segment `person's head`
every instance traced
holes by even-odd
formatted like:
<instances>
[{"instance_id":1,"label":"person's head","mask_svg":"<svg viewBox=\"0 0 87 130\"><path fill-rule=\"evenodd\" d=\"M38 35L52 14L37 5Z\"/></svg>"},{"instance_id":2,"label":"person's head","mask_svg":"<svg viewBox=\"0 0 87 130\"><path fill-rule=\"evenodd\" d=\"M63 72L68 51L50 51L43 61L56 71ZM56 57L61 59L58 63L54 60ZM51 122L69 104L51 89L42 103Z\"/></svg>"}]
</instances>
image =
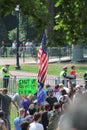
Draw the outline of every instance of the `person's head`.
<instances>
[{"instance_id":1,"label":"person's head","mask_svg":"<svg viewBox=\"0 0 87 130\"><path fill-rule=\"evenodd\" d=\"M37 112L35 112L34 115L33 120L36 122L40 122L41 120L41 113Z\"/></svg>"},{"instance_id":2,"label":"person's head","mask_svg":"<svg viewBox=\"0 0 87 130\"><path fill-rule=\"evenodd\" d=\"M72 64L71 69L75 69L75 66L73 65Z\"/></svg>"},{"instance_id":3,"label":"person's head","mask_svg":"<svg viewBox=\"0 0 87 130\"><path fill-rule=\"evenodd\" d=\"M62 88L61 93L62 96L67 94L66 90L64 88L63 90Z\"/></svg>"},{"instance_id":4,"label":"person's head","mask_svg":"<svg viewBox=\"0 0 87 130\"><path fill-rule=\"evenodd\" d=\"M47 84L46 86L46 90L47 89L51 88L50 84Z\"/></svg>"},{"instance_id":5,"label":"person's head","mask_svg":"<svg viewBox=\"0 0 87 130\"><path fill-rule=\"evenodd\" d=\"M7 88L3 88L2 90L2 94L7 94L8 91Z\"/></svg>"},{"instance_id":6,"label":"person's head","mask_svg":"<svg viewBox=\"0 0 87 130\"><path fill-rule=\"evenodd\" d=\"M28 108L30 115L34 115L34 114L36 111L36 109L34 104L30 104L29 109Z\"/></svg>"},{"instance_id":7,"label":"person's head","mask_svg":"<svg viewBox=\"0 0 87 130\"><path fill-rule=\"evenodd\" d=\"M75 90L76 84L75 82L72 82L72 86Z\"/></svg>"},{"instance_id":8,"label":"person's head","mask_svg":"<svg viewBox=\"0 0 87 130\"><path fill-rule=\"evenodd\" d=\"M53 105L53 109L58 110L56 111L60 111L61 107L61 104L59 102L55 102Z\"/></svg>"},{"instance_id":9,"label":"person's head","mask_svg":"<svg viewBox=\"0 0 87 130\"><path fill-rule=\"evenodd\" d=\"M28 121L24 121L20 124L21 130L29 130L29 122Z\"/></svg>"},{"instance_id":10,"label":"person's head","mask_svg":"<svg viewBox=\"0 0 87 130\"><path fill-rule=\"evenodd\" d=\"M59 89L61 90L65 87L64 86L61 82L59 85Z\"/></svg>"},{"instance_id":11,"label":"person's head","mask_svg":"<svg viewBox=\"0 0 87 130\"><path fill-rule=\"evenodd\" d=\"M53 89L49 89L48 91L48 95L51 97L52 97L54 92Z\"/></svg>"},{"instance_id":12,"label":"person's head","mask_svg":"<svg viewBox=\"0 0 87 130\"><path fill-rule=\"evenodd\" d=\"M49 103L45 103L44 108L44 110L49 111L50 109L50 104Z\"/></svg>"},{"instance_id":13,"label":"person's head","mask_svg":"<svg viewBox=\"0 0 87 130\"><path fill-rule=\"evenodd\" d=\"M57 85L56 84L55 89L59 89L59 85Z\"/></svg>"},{"instance_id":14,"label":"person's head","mask_svg":"<svg viewBox=\"0 0 87 130\"><path fill-rule=\"evenodd\" d=\"M33 94L29 94L28 97L29 100L32 100L34 96Z\"/></svg>"},{"instance_id":15,"label":"person's head","mask_svg":"<svg viewBox=\"0 0 87 130\"><path fill-rule=\"evenodd\" d=\"M10 68L8 67L11 65L7 64L5 66L6 68Z\"/></svg>"},{"instance_id":16,"label":"person's head","mask_svg":"<svg viewBox=\"0 0 87 130\"><path fill-rule=\"evenodd\" d=\"M63 69L66 73L67 70L67 66L64 66Z\"/></svg>"},{"instance_id":17,"label":"person's head","mask_svg":"<svg viewBox=\"0 0 87 130\"><path fill-rule=\"evenodd\" d=\"M24 108L20 108L19 111L19 117L24 117L25 113L25 109Z\"/></svg>"}]
</instances>

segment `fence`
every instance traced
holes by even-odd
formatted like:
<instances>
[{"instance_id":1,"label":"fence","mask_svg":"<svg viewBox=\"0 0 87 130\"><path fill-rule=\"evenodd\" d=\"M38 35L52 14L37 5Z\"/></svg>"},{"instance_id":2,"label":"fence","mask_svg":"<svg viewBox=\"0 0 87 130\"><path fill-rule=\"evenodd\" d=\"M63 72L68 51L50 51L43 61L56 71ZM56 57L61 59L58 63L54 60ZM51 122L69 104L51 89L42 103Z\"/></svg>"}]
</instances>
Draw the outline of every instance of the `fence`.
<instances>
[{"instance_id":1,"label":"fence","mask_svg":"<svg viewBox=\"0 0 87 130\"><path fill-rule=\"evenodd\" d=\"M83 60L87 61L87 49L86 45L83 49L83 47L81 48L73 48L70 46L63 47L57 46L59 47L48 47L48 53L49 59L51 59L56 58L60 60L58 61L67 60L65 59L79 62L80 61L85 61ZM25 49L22 48L24 47L19 47L19 57L23 58L23 62L26 62L31 56L36 62L37 60L37 55L39 48L40 47L33 47L35 48L29 47L27 47L25 51ZM16 57L16 50L14 53L11 47L7 47L6 51L2 52L2 51L0 47L0 56L3 57Z\"/></svg>"},{"instance_id":2,"label":"fence","mask_svg":"<svg viewBox=\"0 0 87 130\"><path fill-rule=\"evenodd\" d=\"M17 90L16 83L17 85L16 81L16 77L12 78L10 78L9 81L8 89L9 93L13 95L16 91L17 93ZM3 86L3 80L1 76L0 78L0 88L4 87Z\"/></svg>"},{"instance_id":3,"label":"fence","mask_svg":"<svg viewBox=\"0 0 87 130\"><path fill-rule=\"evenodd\" d=\"M9 94L14 95L17 91L17 82L19 78L35 78L37 81L37 76L28 76L26 77L22 76L18 75L20 76L14 76L12 79L11 77L9 81L8 90ZM48 84L50 84L53 88L56 84L57 86L60 82L60 78L58 77L52 76L54 77L47 77L45 84L45 85ZM84 79L80 78L76 80L77 85L78 84L80 84L84 85ZM2 88L3 82L3 80L1 76L0 78L0 88Z\"/></svg>"},{"instance_id":4,"label":"fence","mask_svg":"<svg viewBox=\"0 0 87 130\"><path fill-rule=\"evenodd\" d=\"M60 58L66 56L71 57L72 50L71 47L48 47L48 52L49 58L55 58L53 57ZM33 47L35 48L29 47L27 47L25 51L25 49L22 48L24 47L19 47L19 56L23 58L25 62L26 58L30 57L37 58L37 53L39 49L39 47ZM14 52L11 47L7 47L5 51L2 50L2 48L0 48L0 56L3 57L15 57L16 55L16 51Z\"/></svg>"},{"instance_id":5,"label":"fence","mask_svg":"<svg viewBox=\"0 0 87 130\"><path fill-rule=\"evenodd\" d=\"M18 75L20 76L14 76L14 77L9 79L9 81L8 90L9 94L14 95L17 91L17 82L19 78L35 78L37 81L37 77L35 76L28 76L26 77L22 76ZM52 84L50 85L55 86L56 83L54 82L56 82L55 77L51 77L53 78L47 78L46 82L44 83L47 84ZM0 78L0 88L2 88L3 84L3 80L1 76Z\"/></svg>"}]
</instances>

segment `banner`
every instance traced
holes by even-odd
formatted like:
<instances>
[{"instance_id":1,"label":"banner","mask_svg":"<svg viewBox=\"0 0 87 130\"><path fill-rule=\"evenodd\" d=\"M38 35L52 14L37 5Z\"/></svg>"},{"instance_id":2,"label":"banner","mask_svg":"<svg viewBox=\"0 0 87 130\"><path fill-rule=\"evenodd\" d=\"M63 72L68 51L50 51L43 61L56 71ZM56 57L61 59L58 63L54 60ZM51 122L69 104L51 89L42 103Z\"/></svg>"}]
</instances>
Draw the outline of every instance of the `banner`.
<instances>
[{"instance_id":1,"label":"banner","mask_svg":"<svg viewBox=\"0 0 87 130\"><path fill-rule=\"evenodd\" d=\"M22 78L18 79L18 93L21 95L22 94L26 95L31 94L35 94L36 92L36 88L37 84L36 83L36 79L34 78Z\"/></svg>"}]
</instances>

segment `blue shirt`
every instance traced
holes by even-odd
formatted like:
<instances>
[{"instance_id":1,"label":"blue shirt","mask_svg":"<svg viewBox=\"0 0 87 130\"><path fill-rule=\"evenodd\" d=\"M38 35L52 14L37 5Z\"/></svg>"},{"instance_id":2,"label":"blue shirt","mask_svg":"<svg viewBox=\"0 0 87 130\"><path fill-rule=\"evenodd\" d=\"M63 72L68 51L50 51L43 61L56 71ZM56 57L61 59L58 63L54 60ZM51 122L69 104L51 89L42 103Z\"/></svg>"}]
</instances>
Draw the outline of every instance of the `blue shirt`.
<instances>
[{"instance_id":1,"label":"blue shirt","mask_svg":"<svg viewBox=\"0 0 87 130\"><path fill-rule=\"evenodd\" d=\"M31 115L24 117L18 117L14 119L14 122L15 130L21 130L20 125L23 121L29 119L29 122L32 122L32 118L31 120L30 116Z\"/></svg>"},{"instance_id":2,"label":"blue shirt","mask_svg":"<svg viewBox=\"0 0 87 130\"><path fill-rule=\"evenodd\" d=\"M20 125L23 121L24 119L24 117L19 117L21 118L17 117L18 118L14 119L14 123L15 127L16 130L21 130Z\"/></svg>"}]
</instances>

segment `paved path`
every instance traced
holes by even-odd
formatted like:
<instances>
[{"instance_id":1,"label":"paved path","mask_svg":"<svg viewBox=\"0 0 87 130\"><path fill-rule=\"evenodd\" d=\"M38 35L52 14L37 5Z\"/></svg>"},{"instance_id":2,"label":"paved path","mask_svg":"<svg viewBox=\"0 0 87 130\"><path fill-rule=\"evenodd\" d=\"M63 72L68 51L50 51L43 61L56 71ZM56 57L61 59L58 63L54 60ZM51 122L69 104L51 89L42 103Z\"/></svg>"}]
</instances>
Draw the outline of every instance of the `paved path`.
<instances>
[{"instance_id":1,"label":"paved path","mask_svg":"<svg viewBox=\"0 0 87 130\"><path fill-rule=\"evenodd\" d=\"M22 72L15 70L16 71L11 71L11 74L15 76L17 77L15 78L26 77L33 77L37 78L37 74L33 73L26 72ZM6 64L15 65L16 61L16 59L14 58L0 58L0 64L2 65ZM36 64L37 63L34 58L27 58L25 63L24 61L23 63L23 59L21 57L19 62L20 64L20 66L24 64ZM53 84L54 86L55 82L55 76L51 75L48 75L47 78L46 83ZM54 58L53 60L50 60L50 62L54 62Z\"/></svg>"},{"instance_id":2,"label":"paved path","mask_svg":"<svg viewBox=\"0 0 87 130\"><path fill-rule=\"evenodd\" d=\"M28 77L33 76L31 77L36 77L37 75L37 74L25 72L21 72L16 70L15 71L11 71L12 74L19 77L26 77L24 76ZM9 58L3 57L5 58L0 58L0 65L10 64L11 65L15 65L16 64L16 60L13 56L13 58ZM29 58L28 57L24 63L23 58L19 58L19 60L20 66L24 64L37 64L37 63L34 58L30 58L32 57ZM48 62L53 62L57 60L58 59L54 60L56 59L52 59ZM50 76L51 77L56 77L54 76ZM48 77L49 77L49 76L48 76Z\"/></svg>"},{"instance_id":3,"label":"paved path","mask_svg":"<svg viewBox=\"0 0 87 130\"><path fill-rule=\"evenodd\" d=\"M38 74L26 72L14 71L10 71L12 75L19 77L31 77L29 76L34 77L38 76L36 75ZM57 76L49 75L48 74L48 79L50 77L51 78L55 78Z\"/></svg>"},{"instance_id":4,"label":"paved path","mask_svg":"<svg viewBox=\"0 0 87 130\"><path fill-rule=\"evenodd\" d=\"M36 77L37 75L37 74L26 72L22 72L15 70L16 71L11 71L12 75L14 75L18 77L26 77L24 76L28 77L33 76L31 77ZM16 60L13 56L13 58L9 58L3 57L5 58L0 58L0 65L10 64L11 65L15 65L16 64ZM24 63L23 58L20 58L19 60L20 66L24 64L37 64L37 63L34 58L30 58L32 57L29 58L28 57ZM50 60L50 62L54 62L54 60ZM56 77L54 76L50 76L51 77ZM48 76L48 77L49 77L49 76Z\"/></svg>"},{"instance_id":5,"label":"paved path","mask_svg":"<svg viewBox=\"0 0 87 130\"><path fill-rule=\"evenodd\" d=\"M13 65L17 64L16 63L16 58L14 57L10 58L4 57L0 57L0 65L8 64ZM19 58L19 61L20 65L23 64L33 64L37 63L36 59L31 57L28 57L24 59L23 58ZM49 58L49 63L57 63L57 62L70 60L70 58L69 57L65 57L61 58L62 59L56 58L55 57L50 59Z\"/></svg>"},{"instance_id":6,"label":"paved path","mask_svg":"<svg viewBox=\"0 0 87 130\"><path fill-rule=\"evenodd\" d=\"M15 57L9 58L4 57L3 59L1 56L0 61L0 65L8 64L12 65L16 65L16 58ZM31 64L36 63L35 59L33 58L26 58L25 62L23 59L24 58L19 58L19 61L20 65L23 64L27 64L27 63Z\"/></svg>"}]
</instances>

